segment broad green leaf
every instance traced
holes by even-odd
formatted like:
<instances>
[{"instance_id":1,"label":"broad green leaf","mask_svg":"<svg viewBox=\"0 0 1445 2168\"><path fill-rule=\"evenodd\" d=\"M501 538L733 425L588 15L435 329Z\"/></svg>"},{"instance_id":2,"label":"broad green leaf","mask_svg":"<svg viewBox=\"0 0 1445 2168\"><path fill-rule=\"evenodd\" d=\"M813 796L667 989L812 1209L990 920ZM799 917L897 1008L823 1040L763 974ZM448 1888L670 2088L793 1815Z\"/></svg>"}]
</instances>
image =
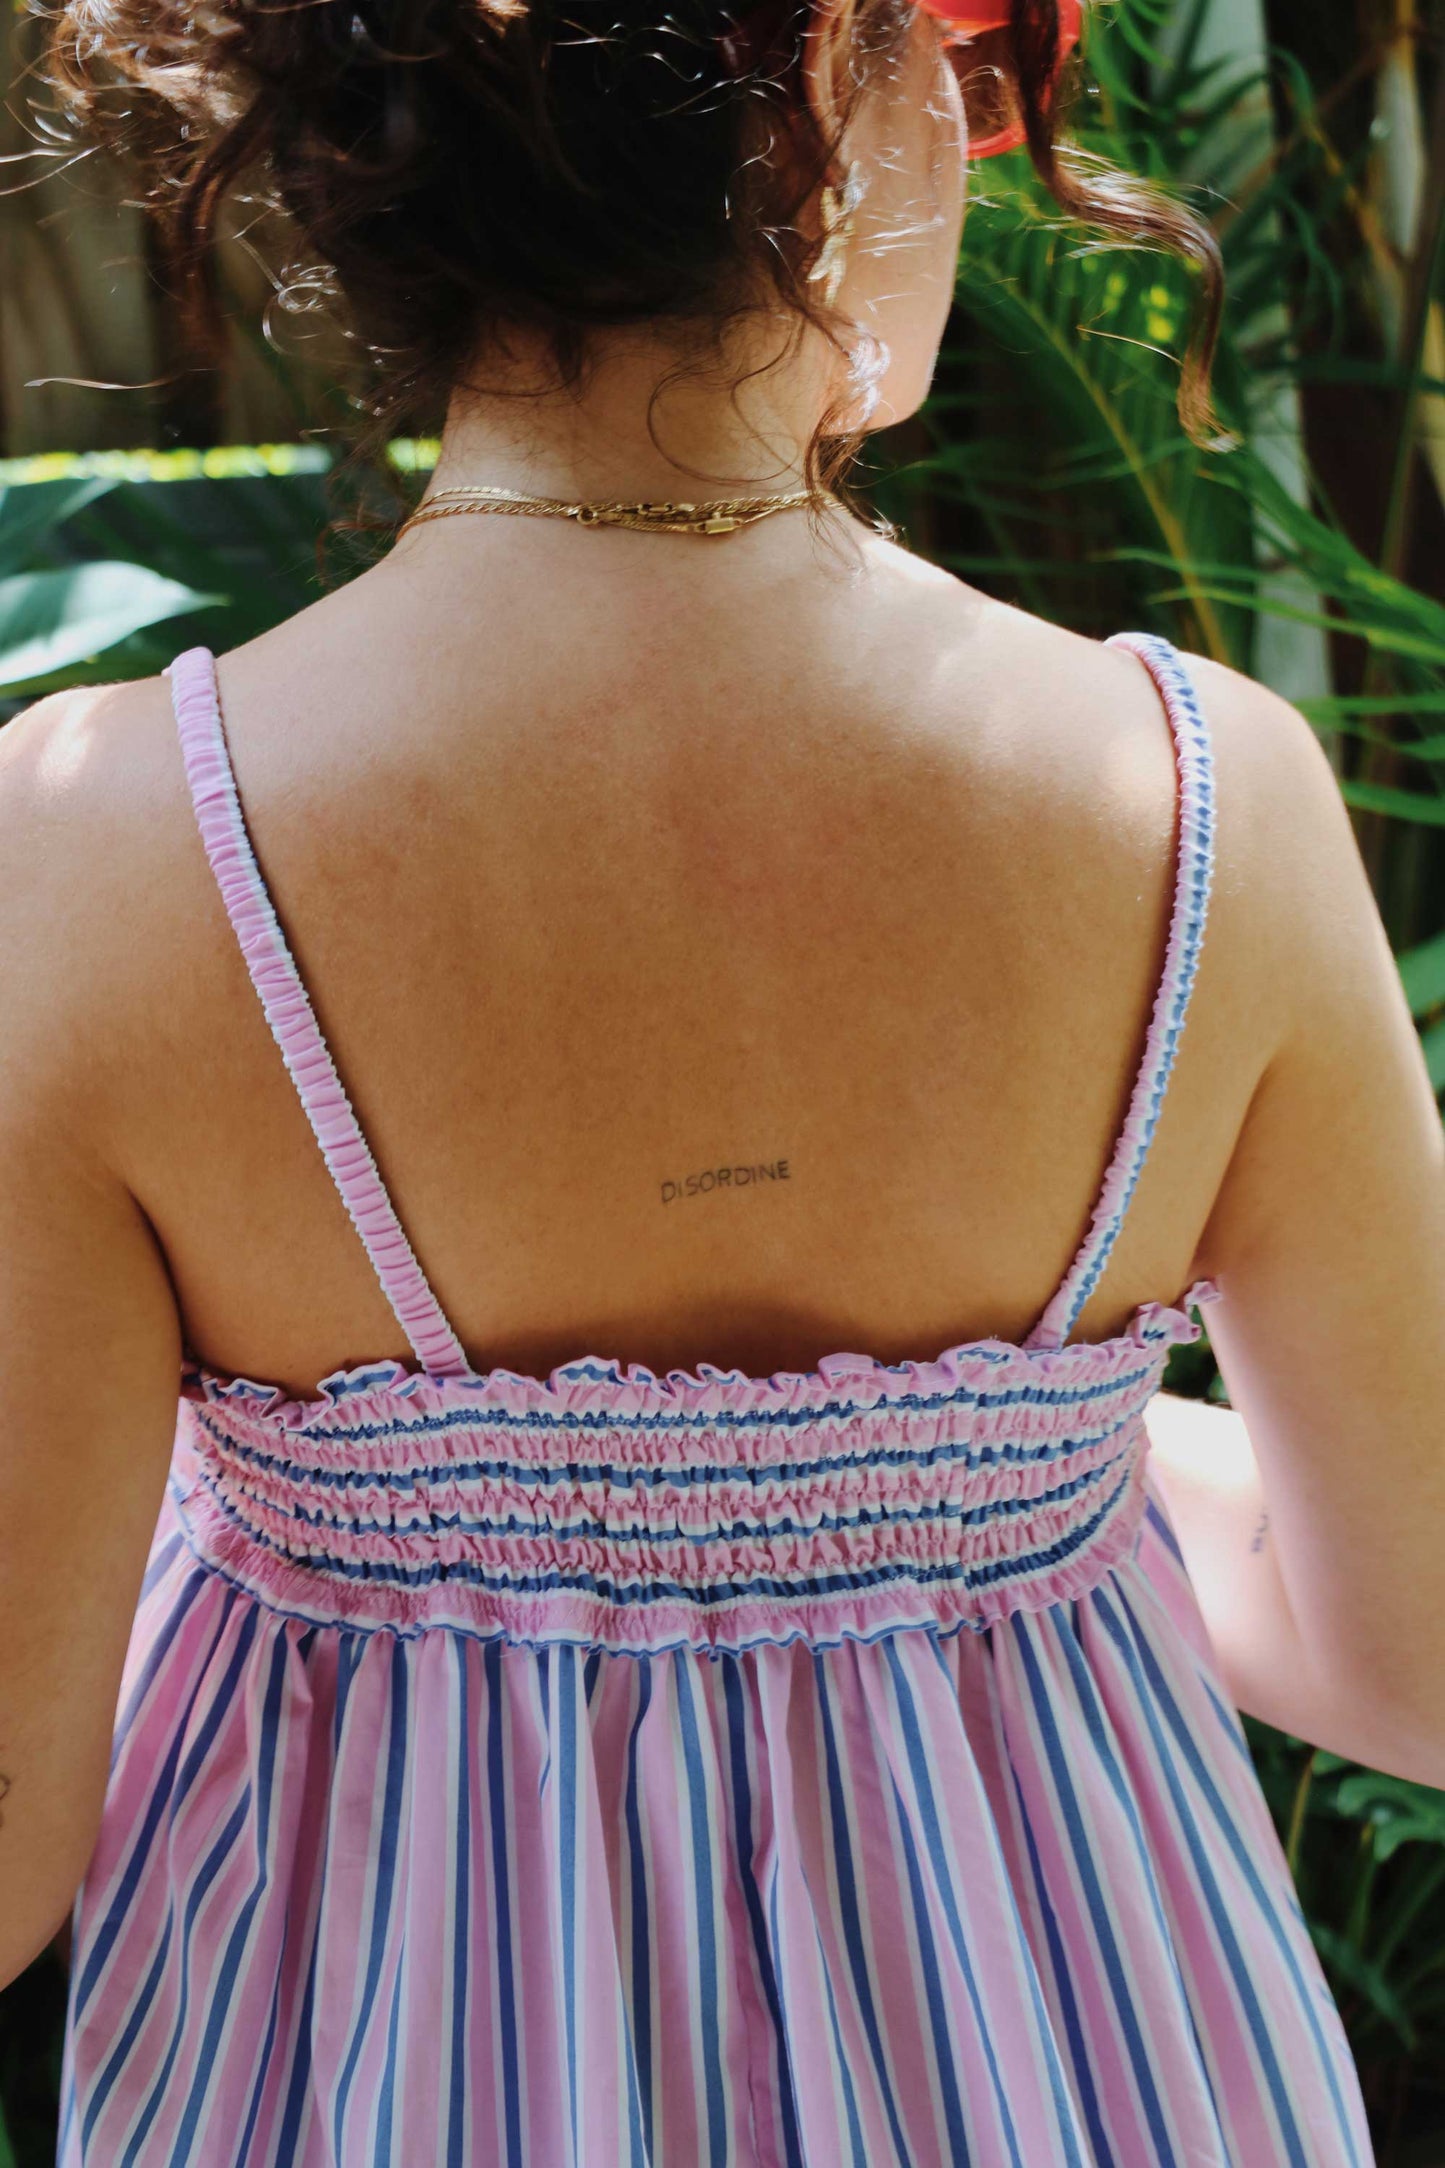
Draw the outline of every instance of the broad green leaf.
<instances>
[{"instance_id":1,"label":"broad green leaf","mask_svg":"<svg viewBox=\"0 0 1445 2168\"><path fill-rule=\"evenodd\" d=\"M1358 809L1431 826L1445 826L1445 793L1433 795L1362 781L1345 780L1340 787L1347 802Z\"/></svg>"},{"instance_id":2,"label":"broad green leaf","mask_svg":"<svg viewBox=\"0 0 1445 2168\"><path fill-rule=\"evenodd\" d=\"M81 564L63 570L17 574L0 580L0 689L17 690L38 679L101 654L137 630L226 599L222 595L202 593L136 565L112 562Z\"/></svg>"},{"instance_id":3,"label":"broad green leaf","mask_svg":"<svg viewBox=\"0 0 1445 2168\"><path fill-rule=\"evenodd\" d=\"M1370 1770L1361 1770L1341 1780L1335 1797L1339 1812L1373 1826L1375 1857L1382 1862L1405 1842L1423 1842L1445 1847L1445 1793L1400 1777Z\"/></svg>"},{"instance_id":4,"label":"broad green leaf","mask_svg":"<svg viewBox=\"0 0 1445 2168\"><path fill-rule=\"evenodd\" d=\"M1428 1073L1433 1086L1437 1091L1445 1091L1445 1020L1429 1028L1422 1036L1422 1045Z\"/></svg>"},{"instance_id":5,"label":"broad green leaf","mask_svg":"<svg viewBox=\"0 0 1445 2168\"><path fill-rule=\"evenodd\" d=\"M1445 1000L1445 932L1409 951L1398 958L1401 976L1413 1016L1421 1016Z\"/></svg>"},{"instance_id":6,"label":"broad green leaf","mask_svg":"<svg viewBox=\"0 0 1445 2168\"><path fill-rule=\"evenodd\" d=\"M1343 1983L1362 1996L1398 2037L1406 2050L1413 2051L1417 2044L1417 2031L1411 2015L1384 1970L1344 1935L1324 1921L1310 1919L1309 1932L1321 1956Z\"/></svg>"},{"instance_id":7,"label":"broad green leaf","mask_svg":"<svg viewBox=\"0 0 1445 2168\"><path fill-rule=\"evenodd\" d=\"M82 477L17 485L0 483L0 574L22 569L41 543L73 515L117 487L114 480L101 477Z\"/></svg>"}]
</instances>

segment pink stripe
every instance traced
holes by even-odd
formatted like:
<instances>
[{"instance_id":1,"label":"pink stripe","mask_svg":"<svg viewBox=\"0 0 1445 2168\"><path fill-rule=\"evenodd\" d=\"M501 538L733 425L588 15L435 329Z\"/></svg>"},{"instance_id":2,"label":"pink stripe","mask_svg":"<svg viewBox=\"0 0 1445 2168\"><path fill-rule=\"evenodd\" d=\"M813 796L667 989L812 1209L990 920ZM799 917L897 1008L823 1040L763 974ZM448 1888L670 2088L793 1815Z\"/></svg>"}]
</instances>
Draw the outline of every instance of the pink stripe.
<instances>
[{"instance_id":1,"label":"pink stripe","mask_svg":"<svg viewBox=\"0 0 1445 2168\"><path fill-rule=\"evenodd\" d=\"M869 2160L894 2158L891 2126L855 1975L820 1731L819 1666L836 1730L860 1905L856 1921L909 2160L940 2168L953 2157L939 2103L950 2071L979 2168L1008 2168L991 2049L1023 2161L1062 2158L1061 2111L1082 2159L1093 2157L1084 2099L1093 2094L1119 2159L1159 2158L1098 1933L1100 1915L1112 1924L1159 2114L1180 2161L1282 2168L1290 2156L1188 1840L1202 1841L1314 2168L1370 2159L1357 2083L1257 1782L1210 1696L1219 1681L1174 1620L1183 1588L1155 1589L1141 1561L1163 1562L1159 1536L1079 1605L941 1645L924 1633L875 1647L761 1649L737 1661L765 1948L782 1984L783 2042L774 2034L740 1873L723 1669L685 1654L653 1660L654 1701L638 1743L654 1955L652 2065L662 2158L702 2159L695 1860L676 1699L684 1669L698 1710L715 1878L721 2055L732 2140L772 2168L784 2163L779 2053L792 2071L804 2158L850 2161L845 2066ZM461 1734L455 1644L433 1635L405 1651L412 1779L391 1833L399 1852L377 1994L358 2034L381 1851L379 1809L397 1676L388 1636L363 1643L337 1752L331 1748L338 1656L358 1653L345 1636L260 1618L212 1582L178 1626L173 1686L138 1709L83 1909L75 1966L82 1972L172 1737L197 1744L248 1621L255 1634L187 1796L174 1789L68 2067L90 2103L134 2009L142 2023L93 2131L86 2162L117 2160L151 2087L163 2085L151 2150L202 2168L221 2138L233 2146L266 2055L248 2163L274 2156L293 2072L303 2069L299 2159L322 2168L345 2063L359 2038L343 2150L372 2156L394 1969L406 1952L392 2160L443 2158L455 1782L470 1767L469 2158L506 2159L494 1969L485 1651L462 1648L476 1690ZM499 1652L507 1730L505 1793L525 2099L523 2159L569 2159L560 1955L560 1698L568 1665L552 1656L550 1736L541 1714L539 1658L512 1647ZM614 2168L625 2111L619 2042L631 1999L622 1783L641 1667L602 1660L590 1708L576 1657L579 2065L589 2168ZM1163 1720L1106 1627L1128 1607L1263 1886L1262 1902L1239 1870L1183 1754L1160 1760L1150 1725ZM224 1953L268 1840L254 1786L274 1656L286 1647L266 1897L225 2024L207 2044ZM911 1835L952 2047L940 2066L896 1812ZM228 1814L242 1802L241 1827L190 1928L190 1976L182 1981L184 1915ZM146 1599L152 1633L197 1572L182 1553ZM177 2152L185 2097L198 2073L208 2090L198 2152ZM1040 1714L1056 1733L1075 1804L1065 1816ZM139 1999L169 1918L171 1951L144 2009ZM957 1908L973 1967L972 1990L955 1956L949 1909ZM317 1999L302 2019L312 1941L318 1941ZM1111 1752L1142 1826L1136 1829L1107 1767ZM1063 2065L1062 2108L1049 2081L1050 2046ZM1307 2007L1279 1950L1278 1927L1304 1984ZM1029 1991L1029 1961L1037 1964L1043 2023ZM1011 1792L1021 1789L1034 1858ZM1065 1659L1076 1631L1082 1669Z\"/></svg>"},{"instance_id":2,"label":"pink stripe","mask_svg":"<svg viewBox=\"0 0 1445 2168\"><path fill-rule=\"evenodd\" d=\"M563 1974L555 1714L558 1688L555 1667L549 1681L551 1724L542 1704L540 1664L555 1664L555 1651L539 1656L511 1651L503 1656L502 1674L507 1689L504 1720L508 1831L507 1854L511 1867L511 1942L522 2101L522 2158L571 2168L570 2120L566 2092L566 2041L562 1991ZM505 2129L498 2097L498 2160L505 2161Z\"/></svg>"},{"instance_id":3,"label":"pink stripe","mask_svg":"<svg viewBox=\"0 0 1445 2168\"><path fill-rule=\"evenodd\" d=\"M1168 1783L1149 1740L1149 1727L1130 1676L1107 1634L1092 1617L1085 1621L1083 1639L1090 1665L1120 1744L1150 1853L1162 1891L1173 1946L1203 2038L1208 2042L1209 2076L1230 2147L1230 2160L1273 2160L1280 2145L1278 2125L1235 1984L1230 1975ZM1284 2035L1289 2053L1299 2052L1299 2035L1286 2010L1291 1993L1283 1994L1262 1922L1251 1922L1246 1943L1253 1983L1270 2013L1273 2042L1278 2050ZM1190 1803L1189 1819L1217 1877L1223 1865L1219 1847ZM1249 1900L1229 1906L1234 1920L1249 1921L1254 1908ZM1187 1793L1194 1790L1178 1769Z\"/></svg>"},{"instance_id":4,"label":"pink stripe","mask_svg":"<svg viewBox=\"0 0 1445 2168\"><path fill-rule=\"evenodd\" d=\"M276 1995L275 2042L267 2061L257 2108L255 2147L258 2159L266 2159L277 2138L298 2043L310 2052L301 2021L312 1954L317 1945L323 1896L333 1760L332 1734L337 1686L338 1636L316 1637L305 1661L294 1650L295 1625L284 1628L293 1638L293 1661L287 1687L287 1717L295 1759L288 1759L286 1793L279 1805L286 1844L276 1873L274 1905L285 1914L285 1937L274 1984Z\"/></svg>"},{"instance_id":5,"label":"pink stripe","mask_svg":"<svg viewBox=\"0 0 1445 2168\"><path fill-rule=\"evenodd\" d=\"M876 1658L851 1645L827 1661L839 1756L850 1796L850 1837L859 1893L859 1927L896 2110L910 2134L916 2126L927 2135L916 2158L921 2162L947 2162L947 2130L937 2107L938 2074L903 1853L894 1807L889 1753L867 1677Z\"/></svg>"},{"instance_id":6,"label":"pink stripe","mask_svg":"<svg viewBox=\"0 0 1445 2168\"><path fill-rule=\"evenodd\" d=\"M794 1742L800 1728L804 1754L814 1719L811 1685L812 1654L795 1645L756 1669L760 1727L758 1841L754 1862L777 1972L798 2121L812 2136L818 2159L840 2163L851 2159L841 2071L829 2018L824 1952L820 1949L818 1928L829 1885L819 1851L817 1803L801 1793L795 1776L803 1758Z\"/></svg>"},{"instance_id":7,"label":"pink stripe","mask_svg":"<svg viewBox=\"0 0 1445 2168\"><path fill-rule=\"evenodd\" d=\"M422 1366L435 1374L465 1374L471 1368L407 1241L337 1072L278 921L246 831L220 711L214 656L203 646L179 654L169 668L174 709L191 797L204 846L251 978L338 1189L385 1292Z\"/></svg>"}]
</instances>

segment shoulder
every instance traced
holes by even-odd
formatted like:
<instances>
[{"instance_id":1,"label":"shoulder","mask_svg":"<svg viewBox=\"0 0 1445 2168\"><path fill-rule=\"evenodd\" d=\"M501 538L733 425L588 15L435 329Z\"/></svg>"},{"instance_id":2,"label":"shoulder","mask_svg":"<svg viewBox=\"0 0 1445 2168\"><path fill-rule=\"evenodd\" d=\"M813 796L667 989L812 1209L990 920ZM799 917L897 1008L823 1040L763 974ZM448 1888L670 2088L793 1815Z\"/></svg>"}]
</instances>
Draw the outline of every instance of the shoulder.
<instances>
[{"instance_id":1,"label":"shoulder","mask_svg":"<svg viewBox=\"0 0 1445 2168\"><path fill-rule=\"evenodd\" d=\"M1338 784L1323 740L1301 709L1259 680L1214 659L1180 649L1180 656L1195 686L1211 735L1223 741L1229 757L1255 774L1260 782L1290 780L1338 798Z\"/></svg>"},{"instance_id":2,"label":"shoulder","mask_svg":"<svg viewBox=\"0 0 1445 2168\"><path fill-rule=\"evenodd\" d=\"M1364 873L1350 812L1326 742L1301 709L1261 682L1209 658L1185 652L1182 657L1192 676L1209 729L1218 781L1220 843L1226 867L1247 880L1264 924L1269 914L1286 938L1317 938L1328 931L1332 897L1338 898L1342 878L1360 895Z\"/></svg>"},{"instance_id":3,"label":"shoulder","mask_svg":"<svg viewBox=\"0 0 1445 2168\"><path fill-rule=\"evenodd\" d=\"M166 967L157 929L174 919L178 854L189 840L180 819L187 793L163 678L73 689L45 697L0 728L0 1009L6 1016L6 1074L13 1088L21 1072L51 1095L113 1059L121 1016L133 991Z\"/></svg>"},{"instance_id":4,"label":"shoulder","mask_svg":"<svg viewBox=\"0 0 1445 2168\"><path fill-rule=\"evenodd\" d=\"M933 568L916 592L908 669L957 764L964 808L983 802L1010 830L1052 919L1109 912L1164 877L1173 843L1178 764L1160 695L1138 655L988 598ZM1300 708L1258 680L1220 661L1177 646L1205 725L1214 777L1214 876L1206 941L1205 998L1251 1018L1260 1048L1276 1044L1350 943L1374 942L1371 899L1349 812L1325 742Z\"/></svg>"},{"instance_id":5,"label":"shoulder","mask_svg":"<svg viewBox=\"0 0 1445 2168\"><path fill-rule=\"evenodd\" d=\"M135 681L69 689L40 699L0 728L0 828L6 847L0 858L0 877L15 882L22 866L34 874L37 858L71 846L82 850L106 834L119 835L133 824L135 812L168 768L179 772L166 680L153 677Z\"/></svg>"},{"instance_id":6,"label":"shoulder","mask_svg":"<svg viewBox=\"0 0 1445 2168\"><path fill-rule=\"evenodd\" d=\"M931 566L914 603L931 634L913 642L946 700L957 686L961 735L973 741L983 702L1007 725L984 739L1044 803L1054 796L1081 808L1080 787L1092 772L1102 786L1126 770L1168 792L1175 759L1159 693L1141 660L1131 649L1082 634L988 597ZM1259 859L1261 878L1269 865L1298 864L1324 831L1338 848L1351 824L1325 742L1301 709L1260 681L1214 658L1176 647L1204 721L1220 793L1218 840L1239 861Z\"/></svg>"}]
</instances>

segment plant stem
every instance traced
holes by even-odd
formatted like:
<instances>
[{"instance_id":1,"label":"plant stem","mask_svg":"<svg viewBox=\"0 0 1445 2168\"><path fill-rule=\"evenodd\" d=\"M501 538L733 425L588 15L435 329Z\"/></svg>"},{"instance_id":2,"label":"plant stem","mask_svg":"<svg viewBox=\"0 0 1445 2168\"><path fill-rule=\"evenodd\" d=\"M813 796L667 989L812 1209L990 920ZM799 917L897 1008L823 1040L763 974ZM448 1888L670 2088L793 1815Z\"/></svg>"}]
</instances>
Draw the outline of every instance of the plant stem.
<instances>
[{"instance_id":1,"label":"plant stem","mask_svg":"<svg viewBox=\"0 0 1445 2168\"><path fill-rule=\"evenodd\" d=\"M1302 1836L1306 1805L1314 1774L1315 1752L1312 1748L1302 1767L1293 1802L1286 1844L1286 1856L1292 1877L1296 1877L1299 1850Z\"/></svg>"}]
</instances>

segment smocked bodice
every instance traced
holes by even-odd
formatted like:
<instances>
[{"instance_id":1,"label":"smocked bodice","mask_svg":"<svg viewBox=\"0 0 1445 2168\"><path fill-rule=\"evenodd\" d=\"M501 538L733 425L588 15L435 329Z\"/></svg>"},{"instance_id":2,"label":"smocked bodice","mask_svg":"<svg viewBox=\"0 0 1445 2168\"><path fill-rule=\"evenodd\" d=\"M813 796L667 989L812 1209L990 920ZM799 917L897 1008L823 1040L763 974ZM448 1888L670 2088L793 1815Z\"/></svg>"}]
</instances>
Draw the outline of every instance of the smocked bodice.
<instances>
[{"instance_id":1,"label":"smocked bodice","mask_svg":"<svg viewBox=\"0 0 1445 2168\"><path fill-rule=\"evenodd\" d=\"M850 1354L828 1358L817 1371L758 1379L716 1370L665 1376L590 1359L558 1367L545 1382L504 1371L439 1378L389 1363L337 1373L313 1401L289 1400L273 1388L188 1369L179 1461L186 1520L199 1553L265 1601L310 1621L412 1632L441 1626L532 1641L563 1639L614 1649L741 1649L763 1641L864 1639L899 1626L973 1627L1082 1593L1130 1547L1143 1506L1144 1412L1174 1344L1199 1336L1187 1308L1216 1294L1213 1282L1196 1282L1178 1306L1143 1305L1125 1333L1104 1343L1030 1349L996 1340L964 1344L931 1361L888 1366Z\"/></svg>"}]
</instances>

